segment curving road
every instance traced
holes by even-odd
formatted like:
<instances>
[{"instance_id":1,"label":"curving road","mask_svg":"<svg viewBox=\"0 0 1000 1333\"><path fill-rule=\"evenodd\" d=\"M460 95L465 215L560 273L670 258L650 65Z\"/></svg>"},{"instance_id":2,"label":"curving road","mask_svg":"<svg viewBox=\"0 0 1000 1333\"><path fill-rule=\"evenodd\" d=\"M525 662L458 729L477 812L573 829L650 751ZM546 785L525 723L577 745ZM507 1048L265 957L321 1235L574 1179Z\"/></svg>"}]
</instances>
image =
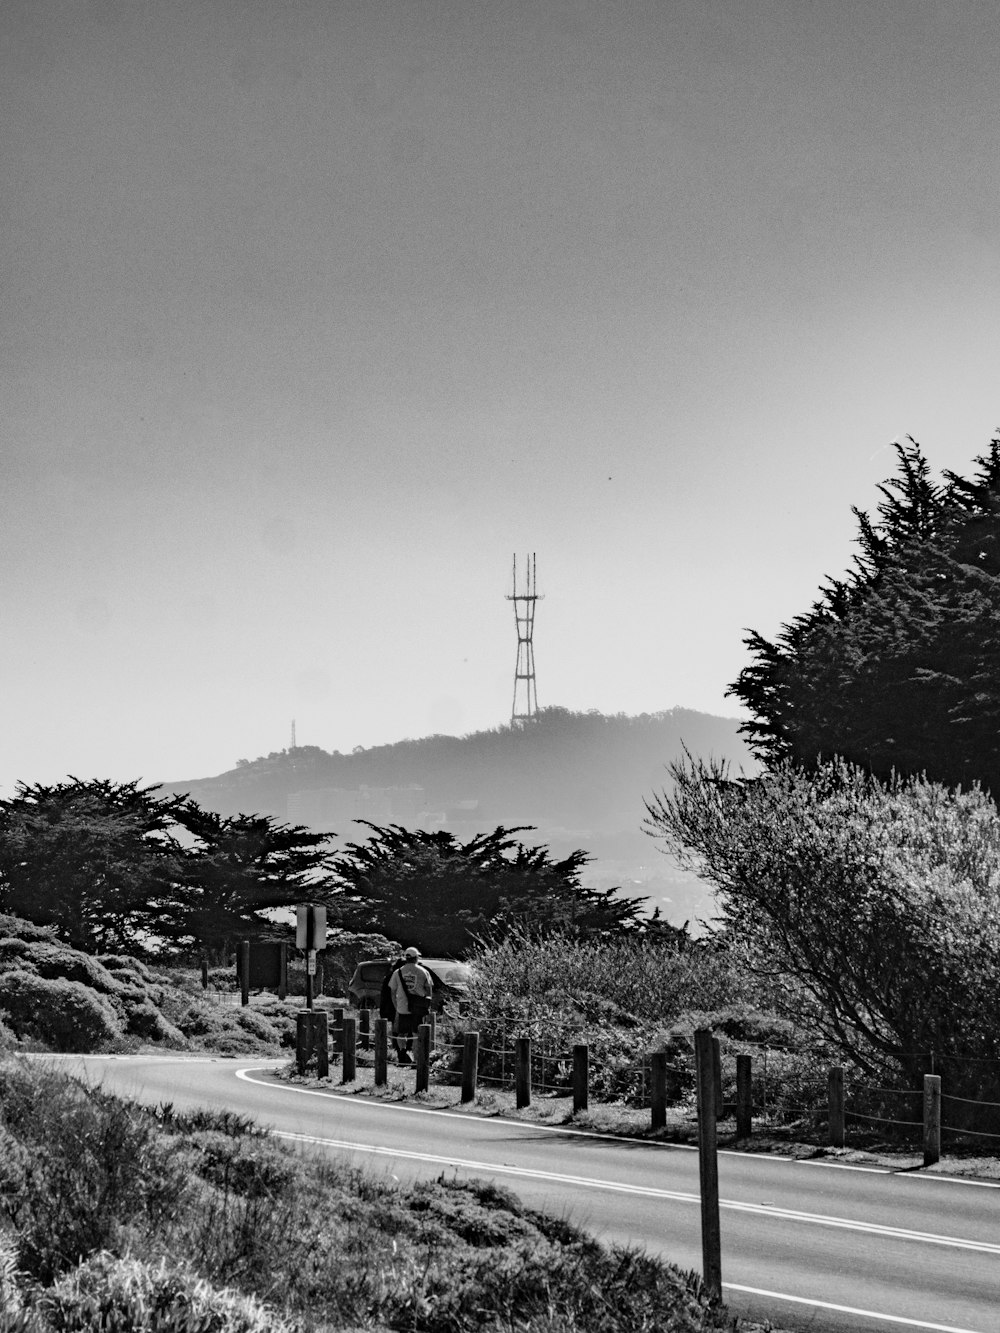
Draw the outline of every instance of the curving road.
<instances>
[{"instance_id":1,"label":"curving road","mask_svg":"<svg viewBox=\"0 0 1000 1333\"><path fill-rule=\"evenodd\" d=\"M899 1333L910 1328L952 1333L998 1333L1000 1325L1000 1186L933 1175L725 1152L720 1155L724 1287L727 1303L736 1311L784 1326L834 1333ZM266 1062L148 1055L144 1057L62 1057L59 1062L115 1091L145 1101L226 1108L254 1116L282 1137L307 1149L341 1155L398 1179L412 1179L454 1172L496 1178L534 1205L568 1217L603 1240L636 1245L688 1269L701 1266L697 1152L689 1148L593 1135L396 1103L385 1103L277 1082Z\"/></svg>"}]
</instances>

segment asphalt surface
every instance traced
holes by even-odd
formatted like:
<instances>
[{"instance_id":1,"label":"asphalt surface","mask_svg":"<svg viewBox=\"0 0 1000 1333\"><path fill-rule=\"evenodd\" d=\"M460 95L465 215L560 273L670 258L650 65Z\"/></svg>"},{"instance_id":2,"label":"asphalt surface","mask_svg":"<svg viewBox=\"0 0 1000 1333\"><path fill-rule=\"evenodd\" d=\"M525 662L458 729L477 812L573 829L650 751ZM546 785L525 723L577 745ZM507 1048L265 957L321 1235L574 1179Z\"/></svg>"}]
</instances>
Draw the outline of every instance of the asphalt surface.
<instances>
[{"instance_id":1,"label":"asphalt surface","mask_svg":"<svg viewBox=\"0 0 1000 1333\"><path fill-rule=\"evenodd\" d=\"M941 1333L1000 1333L1000 1186L934 1175L723 1151L719 1159L724 1297L733 1310L783 1327L829 1333L883 1333L908 1329L937 1330ZM455 1173L494 1178L532 1204L568 1218L604 1241L634 1245L688 1269L701 1267L697 1153L692 1148L605 1137L462 1113L366 1099L279 1082L267 1062L171 1056L61 1058L60 1063L122 1094L145 1101L224 1108L251 1115L302 1150L340 1155L390 1178L409 1180Z\"/></svg>"}]
</instances>

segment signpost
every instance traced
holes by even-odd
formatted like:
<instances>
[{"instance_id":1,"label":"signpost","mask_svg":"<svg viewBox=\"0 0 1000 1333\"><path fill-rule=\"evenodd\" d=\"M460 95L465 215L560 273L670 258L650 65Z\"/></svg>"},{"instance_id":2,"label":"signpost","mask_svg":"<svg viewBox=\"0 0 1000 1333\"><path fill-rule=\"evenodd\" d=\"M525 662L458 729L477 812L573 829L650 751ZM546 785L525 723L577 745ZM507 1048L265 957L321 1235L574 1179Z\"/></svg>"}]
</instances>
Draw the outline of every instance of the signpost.
<instances>
[{"instance_id":1,"label":"signpost","mask_svg":"<svg viewBox=\"0 0 1000 1333\"><path fill-rule=\"evenodd\" d=\"M326 947L327 919L327 910L325 905L311 904L298 904L296 910L296 948L307 953L306 1005L308 1010L314 1009L314 987L317 968L316 952Z\"/></svg>"},{"instance_id":2,"label":"signpost","mask_svg":"<svg viewBox=\"0 0 1000 1333\"><path fill-rule=\"evenodd\" d=\"M314 981L317 971L317 951L326 947L326 906L314 904L298 904L296 910L296 947L306 953L306 1009L297 1013L296 1041L299 1072L304 1073L311 1053L315 1050L319 1077L328 1077L328 1025L326 1012L314 1013Z\"/></svg>"}]
</instances>

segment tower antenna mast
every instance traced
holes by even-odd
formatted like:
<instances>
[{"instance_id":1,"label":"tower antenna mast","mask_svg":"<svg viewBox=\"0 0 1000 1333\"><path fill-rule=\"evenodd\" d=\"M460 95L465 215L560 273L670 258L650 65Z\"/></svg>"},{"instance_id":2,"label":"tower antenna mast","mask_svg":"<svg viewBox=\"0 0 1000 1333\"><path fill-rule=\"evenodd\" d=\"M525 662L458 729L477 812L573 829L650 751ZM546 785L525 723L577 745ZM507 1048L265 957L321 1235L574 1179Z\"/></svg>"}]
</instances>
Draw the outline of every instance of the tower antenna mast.
<instances>
[{"instance_id":1,"label":"tower antenna mast","mask_svg":"<svg viewBox=\"0 0 1000 1333\"><path fill-rule=\"evenodd\" d=\"M540 597L537 593L536 557L534 553L525 558L523 590L519 591L518 582L517 555L513 556L513 591L505 600L513 602L518 641L511 720L511 727L527 724L536 717L538 710L533 645L535 606Z\"/></svg>"}]
</instances>

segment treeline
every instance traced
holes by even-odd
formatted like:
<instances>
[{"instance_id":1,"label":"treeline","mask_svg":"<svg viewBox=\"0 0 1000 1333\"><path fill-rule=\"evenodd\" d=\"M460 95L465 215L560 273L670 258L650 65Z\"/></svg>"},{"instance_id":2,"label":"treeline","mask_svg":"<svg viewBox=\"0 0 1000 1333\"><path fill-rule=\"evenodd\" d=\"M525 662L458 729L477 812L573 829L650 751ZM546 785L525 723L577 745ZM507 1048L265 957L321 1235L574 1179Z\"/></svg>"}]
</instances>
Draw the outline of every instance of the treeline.
<instances>
[{"instance_id":1,"label":"treeline","mask_svg":"<svg viewBox=\"0 0 1000 1333\"><path fill-rule=\"evenodd\" d=\"M462 842L450 833L368 825L371 836L333 855L327 836L259 814L225 816L206 810L186 796L160 794L157 787L74 778L54 786L20 784L14 797L0 803L0 911L54 928L64 942L94 954L194 953L218 962L230 956L238 939L278 933L274 912L307 900L327 903L331 923L348 933L378 933L431 954L464 955L477 941L514 923L534 936L557 930L588 937L624 931L649 932L680 940L685 933L643 916L643 902L581 885L581 873L590 858L581 849L556 859L543 847L525 845L517 836L528 829L500 827Z\"/></svg>"}]
</instances>

